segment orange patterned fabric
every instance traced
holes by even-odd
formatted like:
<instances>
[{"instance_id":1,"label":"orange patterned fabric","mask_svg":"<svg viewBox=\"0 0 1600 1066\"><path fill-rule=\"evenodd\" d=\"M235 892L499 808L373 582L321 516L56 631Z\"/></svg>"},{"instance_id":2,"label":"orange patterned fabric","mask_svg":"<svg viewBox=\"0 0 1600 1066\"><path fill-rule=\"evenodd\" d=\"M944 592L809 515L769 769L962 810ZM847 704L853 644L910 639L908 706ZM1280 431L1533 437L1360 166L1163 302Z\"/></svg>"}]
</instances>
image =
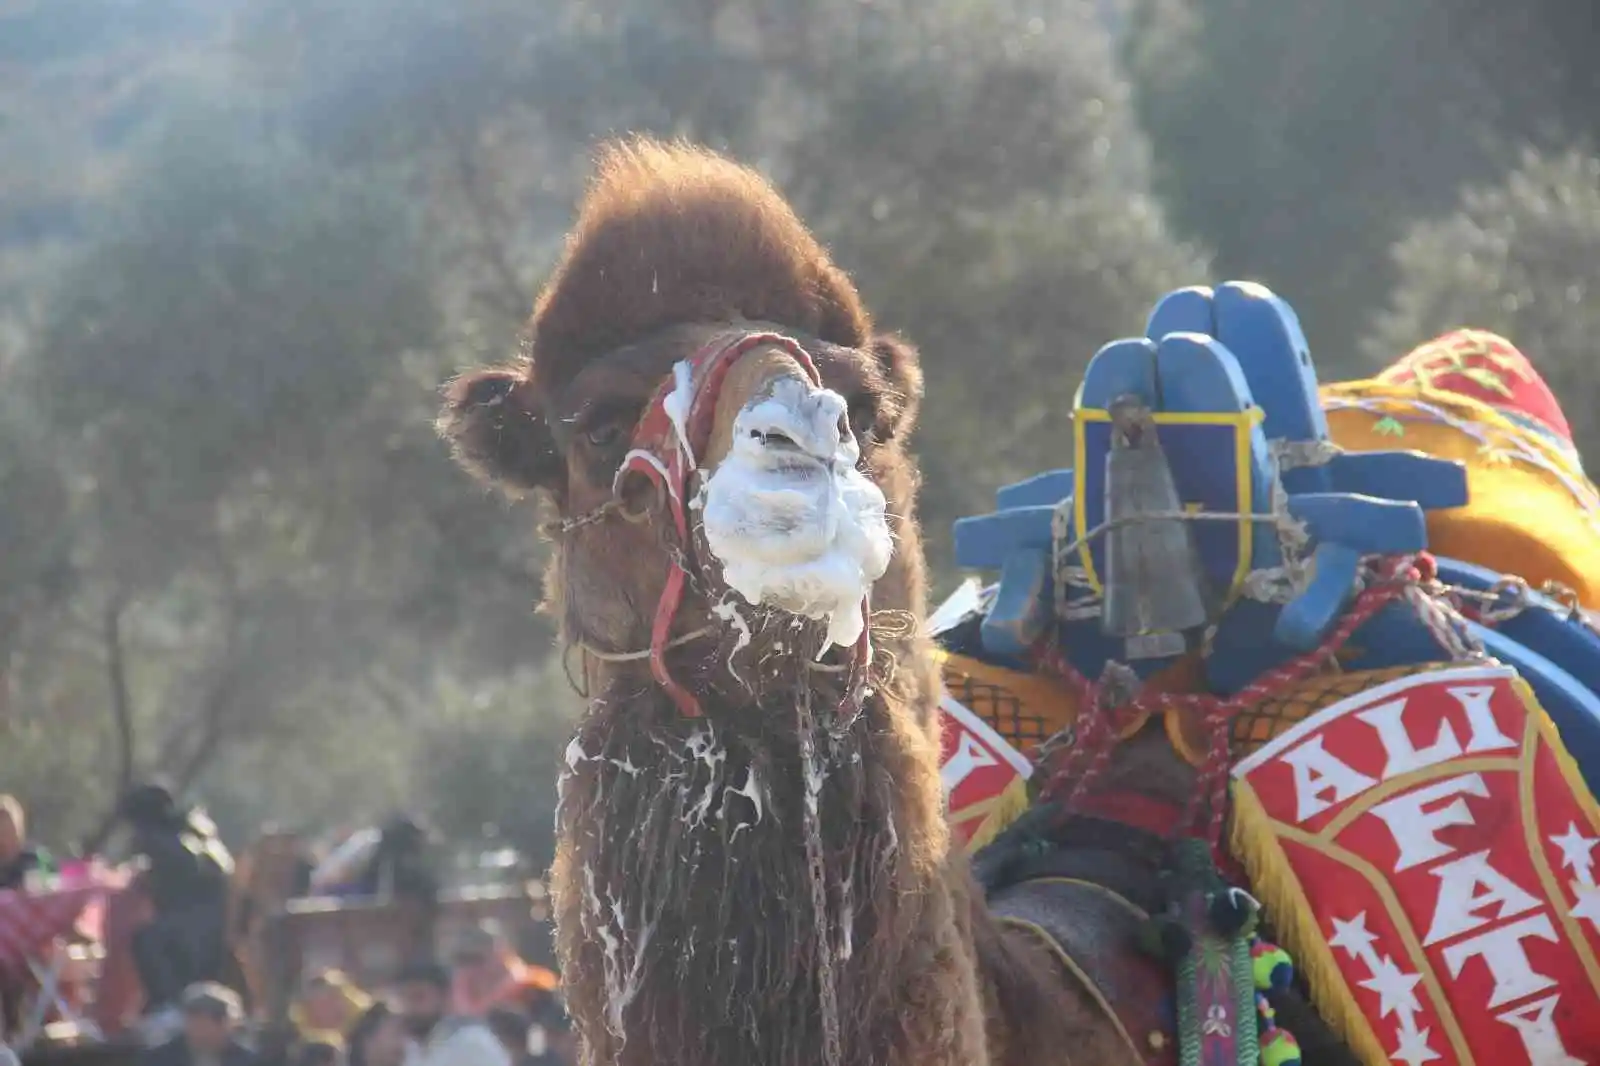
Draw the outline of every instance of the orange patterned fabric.
<instances>
[{"instance_id":1,"label":"orange patterned fabric","mask_svg":"<svg viewBox=\"0 0 1600 1066\"><path fill-rule=\"evenodd\" d=\"M1019 752L1031 759L1040 743L1076 722L1078 701L1066 686L1044 675L1022 673L952 653L941 654L943 680L951 696L982 719ZM1441 668L1438 664L1423 663L1377 670L1323 673L1247 708L1234 719L1232 745L1236 757L1246 755L1321 708L1381 683ZM1176 748L1192 762L1200 761L1206 746L1194 723L1174 714L1165 723ZM1165 679L1169 689L1195 690L1195 684L1177 684L1170 673ZM1182 664L1176 676L1191 683L1189 664ZM1124 732L1126 737L1142 728L1147 719L1139 719Z\"/></svg>"},{"instance_id":2,"label":"orange patterned fabric","mask_svg":"<svg viewBox=\"0 0 1600 1066\"><path fill-rule=\"evenodd\" d=\"M1076 719L1077 703L1069 689L1042 675L1021 673L955 654L944 654L941 663L943 678L947 691L957 701L980 717L1019 753L1030 755L1037 746Z\"/></svg>"},{"instance_id":3,"label":"orange patterned fabric","mask_svg":"<svg viewBox=\"0 0 1600 1066\"><path fill-rule=\"evenodd\" d=\"M1441 664L1424 663L1374 670L1323 674L1309 680L1284 693L1267 698L1236 717L1232 726L1232 748L1236 758L1247 755L1322 708L1376 686L1400 678L1441 669Z\"/></svg>"},{"instance_id":4,"label":"orange patterned fabric","mask_svg":"<svg viewBox=\"0 0 1600 1066\"><path fill-rule=\"evenodd\" d=\"M1078 698L1067 685L1045 674L1019 672L953 653L939 653L944 683L951 696L980 717L1016 750L1031 759L1038 744L1074 724L1078 713ZM1199 658L1192 657L1181 660L1150 678L1146 683L1152 691L1193 692L1202 690ZM1132 721L1122 733L1125 738L1137 733L1149 718L1145 716Z\"/></svg>"},{"instance_id":5,"label":"orange patterned fabric","mask_svg":"<svg viewBox=\"0 0 1600 1066\"><path fill-rule=\"evenodd\" d=\"M1447 333L1418 347L1378 375L1375 380L1390 385L1413 385L1423 390L1449 392L1472 397L1520 421L1531 420L1546 432L1555 434L1570 447L1572 439L1571 429L1554 395L1523 353L1503 337L1483 330L1462 329Z\"/></svg>"},{"instance_id":6,"label":"orange patterned fabric","mask_svg":"<svg viewBox=\"0 0 1600 1066\"><path fill-rule=\"evenodd\" d=\"M1373 379L1328 385L1321 391L1332 440L1349 452L1415 449L1466 466L1469 495L1468 505L1428 514L1429 550L1524 579L1536 588L1551 583L1571 589L1582 606L1600 608L1600 495L1584 473L1569 435L1568 424L1550 390L1521 353L1503 339L1480 331L1457 331L1425 344Z\"/></svg>"}]
</instances>

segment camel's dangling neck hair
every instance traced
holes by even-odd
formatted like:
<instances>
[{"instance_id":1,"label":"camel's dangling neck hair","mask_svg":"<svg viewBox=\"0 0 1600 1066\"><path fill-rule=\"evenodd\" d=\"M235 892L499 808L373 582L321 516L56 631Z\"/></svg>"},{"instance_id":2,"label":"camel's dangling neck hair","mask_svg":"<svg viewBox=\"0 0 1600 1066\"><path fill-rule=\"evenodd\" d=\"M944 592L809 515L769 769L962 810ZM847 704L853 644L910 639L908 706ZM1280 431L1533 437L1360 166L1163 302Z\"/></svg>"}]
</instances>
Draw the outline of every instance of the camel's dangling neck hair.
<instances>
[{"instance_id":1,"label":"camel's dangling neck hair","mask_svg":"<svg viewBox=\"0 0 1600 1066\"><path fill-rule=\"evenodd\" d=\"M632 671L609 680L568 748L558 816L559 851L554 875L565 977L579 1017L605 1020L582 1035L598 1062L820 1064L837 1055L839 1066L869 1063L884 1037L885 1001L906 961L900 957L946 845L936 771L929 776L925 736L891 678L878 673L859 714L837 717L838 678L803 670L786 685L769 685L747 701L708 702L703 719L684 719L663 692ZM802 735L808 705L813 728Z\"/></svg>"}]
</instances>

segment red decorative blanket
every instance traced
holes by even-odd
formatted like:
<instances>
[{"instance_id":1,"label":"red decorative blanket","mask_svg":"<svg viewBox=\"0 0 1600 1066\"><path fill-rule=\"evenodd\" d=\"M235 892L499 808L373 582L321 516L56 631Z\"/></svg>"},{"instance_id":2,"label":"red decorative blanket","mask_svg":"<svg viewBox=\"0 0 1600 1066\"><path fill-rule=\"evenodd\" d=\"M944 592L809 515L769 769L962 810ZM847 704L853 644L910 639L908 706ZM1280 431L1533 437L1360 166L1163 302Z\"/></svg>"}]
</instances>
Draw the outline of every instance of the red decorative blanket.
<instances>
[{"instance_id":1,"label":"red decorative blanket","mask_svg":"<svg viewBox=\"0 0 1600 1066\"><path fill-rule=\"evenodd\" d=\"M1462 667L1415 675L1367 690L1319 711L1237 764L1234 845L1283 940L1308 974L1318 1007L1366 1062L1426 1066L1579 1066L1600 1062L1600 855L1600 813L1529 687L1506 667Z\"/></svg>"}]
</instances>

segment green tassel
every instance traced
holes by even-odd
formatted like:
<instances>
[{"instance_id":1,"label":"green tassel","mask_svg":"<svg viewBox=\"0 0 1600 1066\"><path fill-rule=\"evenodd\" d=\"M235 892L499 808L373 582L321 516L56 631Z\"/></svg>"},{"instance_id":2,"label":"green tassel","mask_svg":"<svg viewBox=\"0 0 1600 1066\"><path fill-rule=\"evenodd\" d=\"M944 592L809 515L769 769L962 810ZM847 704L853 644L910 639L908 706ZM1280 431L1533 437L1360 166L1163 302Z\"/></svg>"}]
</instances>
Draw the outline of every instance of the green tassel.
<instances>
[{"instance_id":1,"label":"green tassel","mask_svg":"<svg viewBox=\"0 0 1600 1066\"><path fill-rule=\"evenodd\" d=\"M1181 1066L1201 1066L1208 1046L1214 1063L1218 1050L1239 1066L1260 1066L1254 970L1250 940L1256 925L1256 904L1245 894L1231 890L1213 865L1210 847L1206 842L1190 839L1177 844L1177 866L1173 883L1177 916L1190 935L1190 945L1176 965L1179 1059Z\"/></svg>"},{"instance_id":2,"label":"green tassel","mask_svg":"<svg viewBox=\"0 0 1600 1066\"><path fill-rule=\"evenodd\" d=\"M1248 934L1235 933L1228 941L1227 950L1231 957L1232 967L1232 989L1236 1005L1234 1015L1237 1020L1237 1061L1240 1066L1256 1066L1260 1061L1259 1034L1255 1011L1254 961L1251 954Z\"/></svg>"},{"instance_id":3,"label":"green tassel","mask_svg":"<svg viewBox=\"0 0 1600 1066\"><path fill-rule=\"evenodd\" d=\"M1198 970L1197 953L1191 949L1179 963L1176 970L1177 983L1178 1023L1180 1066L1200 1066L1202 1052L1202 1029L1197 1000L1197 978Z\"/></svg>"}]
</instances>

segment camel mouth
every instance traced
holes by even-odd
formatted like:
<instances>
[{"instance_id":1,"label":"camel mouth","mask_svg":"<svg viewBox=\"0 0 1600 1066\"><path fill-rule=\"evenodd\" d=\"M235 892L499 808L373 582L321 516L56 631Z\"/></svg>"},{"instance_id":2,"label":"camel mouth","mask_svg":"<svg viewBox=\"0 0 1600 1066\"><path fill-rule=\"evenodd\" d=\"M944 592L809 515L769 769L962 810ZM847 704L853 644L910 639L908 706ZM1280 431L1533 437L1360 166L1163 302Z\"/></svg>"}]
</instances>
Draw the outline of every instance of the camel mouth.
<instances>
[{"instance_id":1,"label":"camel mouth","mask_svg":"<svg viewBox=\"0 0 1600 1066\"><path fill-rule=\"evenodd\" d=\"M726 585L748 602L827 623L829 645L852 645L862 636L862 605L873 583L885 574L893 551L882 490L857 468L861 451L844 417L847 405L837 393L793 377L779 377L746 402L733 423L729 450L703 484L698 501L708 547L721 564Z\"/></svg>"}]
</instances>

